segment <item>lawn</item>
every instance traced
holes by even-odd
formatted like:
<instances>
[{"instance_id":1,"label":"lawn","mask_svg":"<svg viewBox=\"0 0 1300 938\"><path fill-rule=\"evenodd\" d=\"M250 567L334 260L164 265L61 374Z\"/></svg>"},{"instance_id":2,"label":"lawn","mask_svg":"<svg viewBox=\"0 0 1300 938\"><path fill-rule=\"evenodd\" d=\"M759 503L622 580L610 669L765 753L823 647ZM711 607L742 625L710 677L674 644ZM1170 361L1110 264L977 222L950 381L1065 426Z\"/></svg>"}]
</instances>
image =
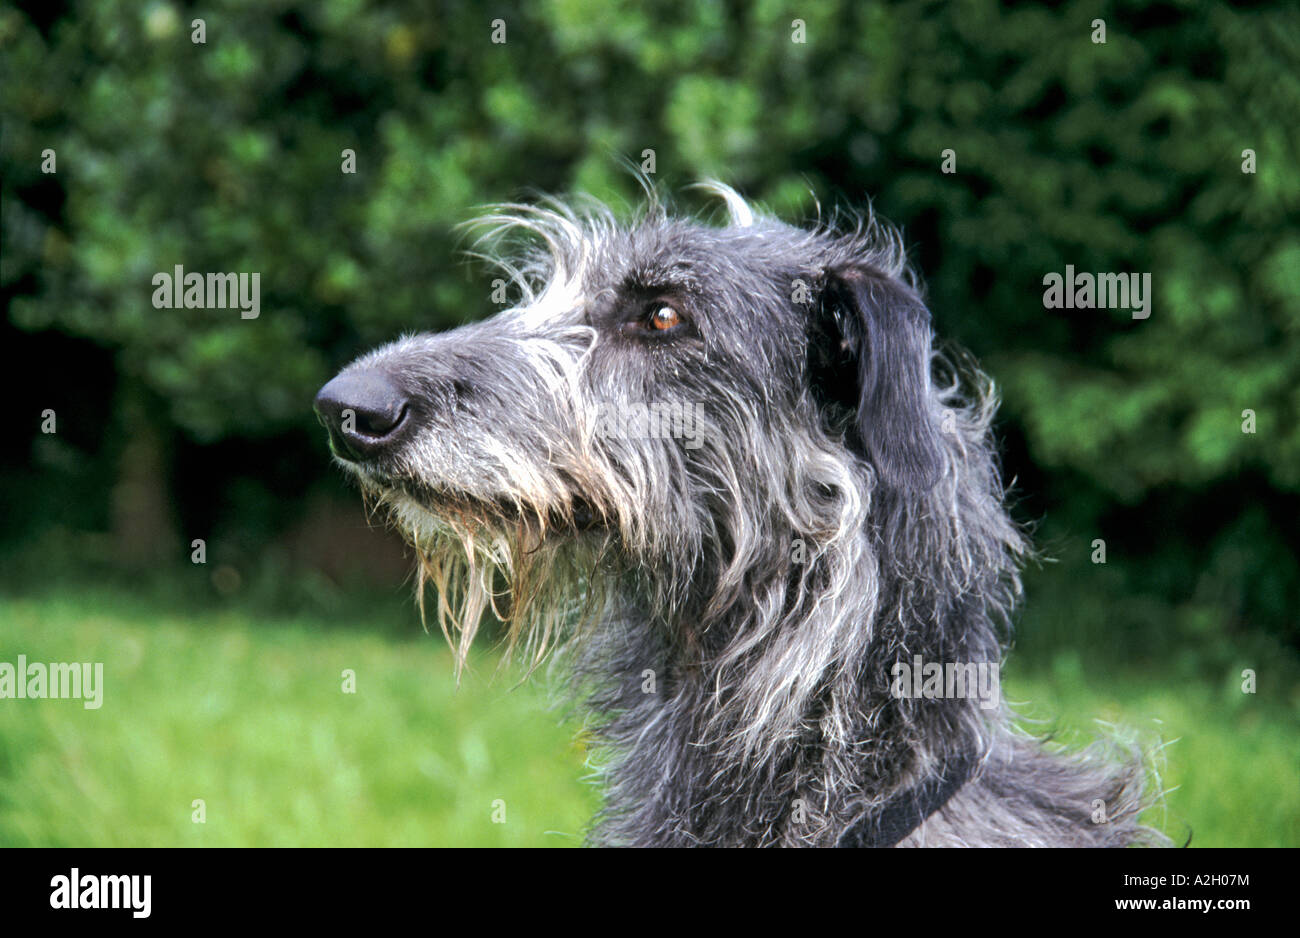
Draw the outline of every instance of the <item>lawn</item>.
<instances>
[{"instance_id":1,"label":"lawn","mask_svg":"<svg viewBox=\"0 0 1300 938\"><path fill-rule=\"evenodd\" d=\"M56 846L576 846L600 796L587 780L577 726L549 706L542 680L519 685L510 673L493 677L494 660L485 653L457 690L441 637L412 627L408 636L290 617L263 618L239 611L177 612L111 591L74 591L62 596L0 599L0 660L104 662L104 705L94 711L73 700L0 700L0 845ZM1145 674L1140 681L1088 670L1076 657L1061 655L1052 665L1009 674L1007 695L1029 715L1070 735L1092 732L1097 717L1126 727L1144 740L1163 739L1166 804L1149 818L1182 842L1191 830L1194 846L1300 845L1300 765L1294 704ZM356 693L342 692L345 668L355 672ZM207 822L194 823L195 799L202 799Z\"/></svg>"},{"instance_id":2,"label":"lawn","mask_svg":"<svg viewBox=\"0 0 1300 938\"><path fill-rule=\"evenodd\" d=\"M413 628L409 641L295 620L255 621L240 612L189 615L148 614L134 603L97 593L75 598L7 601L0 605L0 660L103 661L105 686L102 708L88 711L79 700L0 700L0 845L188 846L417 846L421 845L576 846L599 797L584 779L584 753L538 687L501 676L494 680L486 660L456 688L442 637ZM344 669L356 672L356 693L342 693ZM206 823L193 823L194 799L205 801Z\"/></svg>"}]
</instances>

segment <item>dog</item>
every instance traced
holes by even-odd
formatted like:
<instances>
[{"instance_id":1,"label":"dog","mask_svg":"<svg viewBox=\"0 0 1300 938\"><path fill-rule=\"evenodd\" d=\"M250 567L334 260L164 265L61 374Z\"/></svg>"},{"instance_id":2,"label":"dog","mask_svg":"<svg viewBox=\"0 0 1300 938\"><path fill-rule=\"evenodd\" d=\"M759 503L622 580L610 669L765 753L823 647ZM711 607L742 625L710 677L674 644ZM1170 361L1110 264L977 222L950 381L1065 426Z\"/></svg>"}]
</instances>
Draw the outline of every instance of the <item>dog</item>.
<instances>
[{"instance_id":1,"label":"dog","mask_svg":"<svg viewBox=\"0 0 1300 938\"><path fill-rule=\"evenodd\" d=\"M493 317L442 333L407 336L361 357L322 388L315 403L336 460L415 547L420 597L432 586L439 620L461 664L480 622L489 611L503 623L507 649L525 649L531 667L555 648L576 695L591 711L607 799L587 837L594 846L1113 846L1162 842L1138 817L1151 801L1141 754L1109 742L1069 755L1015 729L996 681L1029 544L1006 510L990 428L997 401L991 382L964 356L936 353L930 315L896 231L867 213L804 229L765 215L724 184L707 183L726 211L725 221L674 216L655 192L626 222L590 198L500 206L479 221L478 255L498 262L521 302Z\"/></svg>"}]
</instances>

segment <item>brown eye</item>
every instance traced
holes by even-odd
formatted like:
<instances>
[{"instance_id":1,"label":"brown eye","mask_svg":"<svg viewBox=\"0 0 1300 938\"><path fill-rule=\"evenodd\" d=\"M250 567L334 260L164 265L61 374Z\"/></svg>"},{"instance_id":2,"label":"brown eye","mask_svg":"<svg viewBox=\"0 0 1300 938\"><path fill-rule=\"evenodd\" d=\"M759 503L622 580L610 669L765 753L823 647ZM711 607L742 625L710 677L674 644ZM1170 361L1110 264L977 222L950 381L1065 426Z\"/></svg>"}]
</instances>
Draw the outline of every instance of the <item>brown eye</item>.
<instances>
[{"instance_id":1,"label":"brown eye","mask_svg":"<svg viewBox=\"0 0 1300 938\"><path fill-rule=\"evenodd\" d=\"M651 328L660 331L671 329L679 325L682 321L681 315L673 306L664 305L658 307L651 316L649 322Z\"/></svg>"}]
</instances>

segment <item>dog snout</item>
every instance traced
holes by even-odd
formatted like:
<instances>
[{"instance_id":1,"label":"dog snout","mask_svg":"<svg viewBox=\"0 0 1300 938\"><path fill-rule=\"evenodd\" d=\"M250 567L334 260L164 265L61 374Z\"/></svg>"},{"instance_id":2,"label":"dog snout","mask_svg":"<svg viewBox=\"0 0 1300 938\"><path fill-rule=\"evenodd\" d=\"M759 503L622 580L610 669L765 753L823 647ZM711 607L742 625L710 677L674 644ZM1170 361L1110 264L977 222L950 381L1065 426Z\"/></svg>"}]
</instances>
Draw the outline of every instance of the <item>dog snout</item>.
<instances>
[{"instance_id":1,"label":"dog snout","mask_svg":"<svg viewBox=\"0 0 1300 938\"><path fill-rule=\"evenodd\" d=\"M326 384L315 398L314 409L328 432L332 449L339 457L353 461L362 461L373 458L398 441L409 422L410 402L408 397L388 375L381 371L371 370L342 373Z\"/></svg>"}]
</instances>

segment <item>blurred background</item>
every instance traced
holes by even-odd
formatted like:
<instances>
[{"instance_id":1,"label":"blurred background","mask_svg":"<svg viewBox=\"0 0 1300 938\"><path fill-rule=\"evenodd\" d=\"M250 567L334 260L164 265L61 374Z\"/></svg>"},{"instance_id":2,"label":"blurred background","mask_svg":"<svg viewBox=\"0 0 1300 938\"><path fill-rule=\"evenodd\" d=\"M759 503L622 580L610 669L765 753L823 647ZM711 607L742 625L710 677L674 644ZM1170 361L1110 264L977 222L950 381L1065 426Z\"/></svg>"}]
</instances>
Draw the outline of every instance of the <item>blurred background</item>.
<instances>
[{"instance_id":1,"label":"blurred background","mask_svg":"<svg viewBox=\"0 0 1300 938\"><path fill-rule=\"evenodd\" d=\"M441 637L421 630L401 542L368 524L356 495L332 466L309 403L318 387L360 351L405 332L446 327L493 313L491 271L465 259L456 226L486 203L575 190L631 205L639 190L624 165L654 151L654 176L689 211L703 208L684 186L716 176L793 222L868 202L900 227L926 282L939 334L977 354L1005 399L998 428L1017 519L1031 525L1045 559L1031 569L1006 683L1031 728L1074 744L1106 730L1158 748L1166 802L1148 820L1192 845L1300 845L1300 18L1293 3L1132 2L864 4L853 0L676 4L567 0L489 5L351 0L187 3L91 0L0 7L1 378L8 429L0 453L0 661L104 661L103 708L67 701L0 701L0 845L573 845L598 803L578 722L549 705L548 682L499 673L488 642L458 691ZM1151 272L1154 295L1147 321L1120 310L1044 310L1042 277L1070 265L1081 271ZM260 271L262 311L153 309L151 277L180 264L188 271ZM194 538L206 541L206 564L190 562ZM356 694L341 692L344 668L356 672Z\"/></svg>"}]
</instances>

